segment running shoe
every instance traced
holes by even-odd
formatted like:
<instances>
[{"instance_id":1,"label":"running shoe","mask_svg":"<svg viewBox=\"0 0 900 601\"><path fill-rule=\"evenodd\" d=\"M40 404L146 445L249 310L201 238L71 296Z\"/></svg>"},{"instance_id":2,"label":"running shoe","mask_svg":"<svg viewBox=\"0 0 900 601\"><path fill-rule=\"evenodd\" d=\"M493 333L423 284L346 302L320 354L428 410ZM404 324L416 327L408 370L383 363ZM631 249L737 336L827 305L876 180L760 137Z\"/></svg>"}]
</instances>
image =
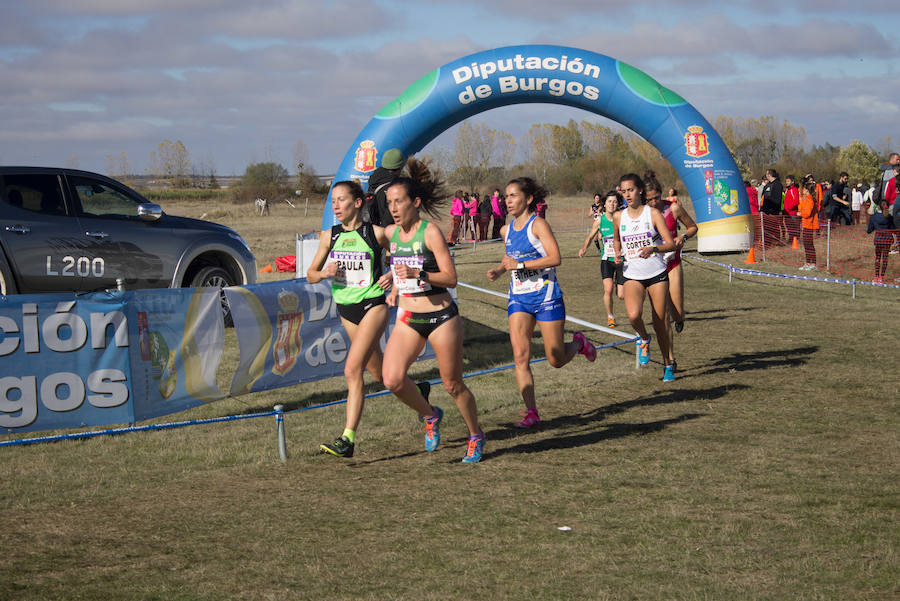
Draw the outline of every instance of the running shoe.
<instances>
[{"instance_id":1,"label":"running shoe","mask_svg":"<svg viewBox=\"0 0 900 601\"><path fill-rule=\"evenodd\" d=\"M582 332L576 332L573 336L573 341L577 342L580 346L578 353L583 355L591 362L595 361L597 353L596 349L593 344L588 341Z\"/></svg>"},{"instance_id":2,"label":"running shoe","mask_svg":"<svg viewBox=\"0 0 900 601\"><path fill-rule=\"evenodd\" d=\"M425 425L425 449L429 452L436 450L440 442L440 433L439 428L443 415L443 411L435 405L434 408L436 415L430 418L426 418L423 420Z\"/></svg>"},{"instance_id":3,"label":"running shoe","mask_svg":"<svg viewBox=\"0 0 900 601\"><path fill-rule=\"evenodd\" d=\"M876 277L871 281L874 283L878 284L882 284L885 282L884 281L883 277L882 277L878 276L880 277Z\"/></svg>"},{"instance_id":4,"label":"running shoe","mask_svg":"<svg viewBox=\"0 0 900 601\"><path fill-rule=\"evenodd\" d=\"M608 316L608 327L616 327L615 319L614 316Z\"/></svg>"},{"instance_id":5,"label":"running shoe","mask_svg":"<svg viewBox=\"0 0 900 601\"><path fill-rule=\"evenodd\" d=\"M331 443L320 444L320 449L324 452L338 457L349 458L353 457L355 445L343 436L341 436Z\"/></svg>"},{"instance_id":6,"label":"running shoe","mask_svg":"<svg viewBox=\"0 0 900 601\"><path fill-rule=\"evenodd\" d=\"M664 367L664 374L662 380L664 382L671 382L675 381L675 371L673 365L668 365Z\"/></svg>"},{"instance_id":7,"label":"running shoe","mask_svg":"<svg viewBox=\"0 0 900 601\"><path fill-rule=\"evenodd\" d=\"M650 355L649 346L652 336L648 336L648 340L644 341L640 338L636 341L636 345L639 357L639 362L641 366L649 365L650 359Z\"/></svg>"},{"instance_id":8,"label":"running shoe","mask_svg":"<svg viewBox=\"0 0 900 601\"><path fill-rule=\"evenodd\" d=\"M476 439L470 438L468 441L466 454L461 461L465 463L476 463L480 461L482 457L484 444L484 436L482 432Z\"/></svg>"},{"instance_id":9,"label":"running shoe","mask_svg":"<svg viewBox=\"0 0 900 601\"><path fill-rule=\"evenodd\" d=\"M677 321L675 322L674 323L674 331L677 333L681 333L684 327L684 321Z\"/></svg>"},{"instance_id":10,"label":"running shoe","mask_svg":"<svg viewBox=\"0 0 900 601\"><path fill-rule=\"evenodd\" d=\"M526 414L525 418L516 424L516 427L526 429L537 428L540 424L540 418L536 409L529 409Z\"/></svg>"}]
</instances>

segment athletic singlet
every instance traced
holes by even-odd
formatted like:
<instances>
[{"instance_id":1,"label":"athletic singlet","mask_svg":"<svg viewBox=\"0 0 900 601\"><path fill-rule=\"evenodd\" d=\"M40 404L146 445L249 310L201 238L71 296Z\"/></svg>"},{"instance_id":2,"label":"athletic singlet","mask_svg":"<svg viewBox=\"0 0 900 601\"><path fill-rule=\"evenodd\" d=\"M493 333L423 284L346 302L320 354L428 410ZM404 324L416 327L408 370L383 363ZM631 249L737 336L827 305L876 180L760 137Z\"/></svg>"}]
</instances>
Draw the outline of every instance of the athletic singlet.
<instances>
[{"instance_id":1,"label":"athletic singlet","mask_svg":"<svg viewBox=\"0 0 900 601\"><path fill-rule=\"evenodd\" d=\"M421 220L420 225L411 239L406 242L400 240L401 227L399 225L395 227L390 241L391 267L394 285L398 290L399 294L406 296L426 296L435 295L447 292L446 288L436 286L410 278L399 279L393 266L402 264L431 273L437 273L439 269L433 252L427 248L425 241L425 230L429 221Z\"/></svg>"},{"instance_id":2,"label":"athletic singlet","mask_svg":"<svg viewBox=\"0 0 900 601\"><path fill-rule=\"evenodd\" d=\"M642 248L662 245L662 239L652 222L650 205L644 205L639 216L633 220L629 215L628 208L621 212L619 231L625 261L623 269L624 277L634 280L645 280L653 277L666 270L666 263L662 255L658 253L653 254L646 258L640 258L639 253Z\"/></svg>"},{"instance_id":3,"label":"athletic singlet","mask_svg":"<svg viewBox=\"0 0 900 601\"><path fill-rule=\"evenodd\" d=\"M678 227L678 223L674 213L674 203L667 202L666 207L662 214L665 220L666 225L674 239L677 235ZM671 251L664 254L664 259L666 260L667 264L680 259L680 249L675 251Z\"/></svg>"},{"instance_id":4,"label":"athletic singlet","mask_svg":"<svg viewBox=\"0 0 900 601\"><path fill-rule=\"evenodd\" d=\"M332 280L332 292L335 302L342 305L355 304L368 299L384 295L384 290L376 283L381 274L381 248L377 241L372 224L365 222L356 230L346 231L341 224L332 226L328 260L337 264L338 269Z\"/></svg>"},{"instance_id":5,"label":"athletic singlet","mask_svg":"<svg viewBox=\"0 0 900 601\"><path fill-rule=\"evenodd\" d=\"M535 305L561 298L563 293L558 285L555 266L537 270L527 269L513 270L510 275L509 303L515 302L525 304ZM532 215L525 226L520 230L515 230L513 221L508 225L505 240L506 254L519 262L528 261L548 256L540 241L533 233L533 223L538 215Z\"/></svg>"},{"instance_id":6,"label":"athletic singlet","mask_svg":"<svg viewBox=\"0 0 900 601\"><path fill-rule=\"evenodd\" d=\"M600 223L599 232L601 239L601 244L603 249L602 260L615 261L615 255L614 247L615 229L614 223L608 218L605 212L600 214Z\"/></svg>"}]
</instances>

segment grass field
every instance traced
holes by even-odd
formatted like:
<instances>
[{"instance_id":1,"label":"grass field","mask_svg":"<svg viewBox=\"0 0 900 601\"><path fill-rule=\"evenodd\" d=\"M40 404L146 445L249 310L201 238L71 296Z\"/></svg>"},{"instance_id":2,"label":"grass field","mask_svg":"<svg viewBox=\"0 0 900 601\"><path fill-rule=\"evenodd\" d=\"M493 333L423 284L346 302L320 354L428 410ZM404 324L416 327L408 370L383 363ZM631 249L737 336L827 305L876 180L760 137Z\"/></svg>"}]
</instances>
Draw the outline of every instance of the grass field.
<instances>
[{"instance_id":1,"label":"grass field","mask_svg":"<svg viewBox=\"0 0 900 601\"><path fill-rule=\"evenodd\" d=\"M487 437L485 461L475 466L461 465L466 431L446 392L435 388L432 400L447 409L440 450L426 454L421 427L410 410L388 395L367 403L354 459L342 460L317 453L318 444L334 438L343 426L343 405L286 415L289 461L279 462L273 417L165 431L0 449L0 525L4 551L0 560L0 599L397 599L435 600L512 599L724 599L900 599L900 378L897 374L897 291L860 287L855 301L845 286L736 276L731 284L725 271L695 261L686 266L688 320L676 343L680 379L664 385L655 341L650 368L635 370L633 347L602 350L595 365L580 357L559 371L541 362L534 367L544 426L535 433L515 430L520 403L511 371L469 379ZM252 217L252 208L190 201L166 209L231 224L247 238L261 266L293 250L293 233L317 229L321 216L275 204L270 218ZM460 311L466 323L466 371L511 363L503 300L460 287ZM598 322L603 313L597 257L576 258L584 234L564 231L559 236L565 259L559 271L569 315ZM343 380L335 380L219 401L163 421L265 410L280 402L292 408L343 398ZM498 244L458 250L460 280L501 291L505 282L488 283L483 273L500 259ZM233 333L229 330L222 384L237 356ZM576 225L580 208L571 201L551 205ZM414 365L415 378L437 377L433 361ZM614 341L607 335L592 333L595 343ZM742 265L740 256L716 258ZM615 314L626 323L620 302Z\"/></svg>"}]
</instances>

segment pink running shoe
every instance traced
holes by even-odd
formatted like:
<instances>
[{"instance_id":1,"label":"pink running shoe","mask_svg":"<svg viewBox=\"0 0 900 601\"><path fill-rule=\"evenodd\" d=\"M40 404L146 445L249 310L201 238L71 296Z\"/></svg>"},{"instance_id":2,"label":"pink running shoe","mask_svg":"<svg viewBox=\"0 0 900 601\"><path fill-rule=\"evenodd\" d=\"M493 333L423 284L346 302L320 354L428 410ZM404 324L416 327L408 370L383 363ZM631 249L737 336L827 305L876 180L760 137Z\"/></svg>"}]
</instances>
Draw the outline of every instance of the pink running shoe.
<instances>
[{"instance_id":1,"label":"pink running shoe","mask_svg":"<svg viewBox=\"0 0 900 601\"><path fill-rule=\"evenodd\" d=\"M576 332L573 336L573 341L578 342L581 348L578 353L583 355L591 362L595 361L597 354L596 349L593 344L588 341L582 332Z\"/></svg>"},{"instance_id":2,"label":"pink running shoe","mask_svg":"<svg viewBox=\"0 0 900 601\"><path fill-rule=\"evenodd\" d=\"M540 418L536 409L529 409L526 414L525 418L515 425L519 428L529 429L538 427L540 424Z\"/></svg>"}]
</instances>

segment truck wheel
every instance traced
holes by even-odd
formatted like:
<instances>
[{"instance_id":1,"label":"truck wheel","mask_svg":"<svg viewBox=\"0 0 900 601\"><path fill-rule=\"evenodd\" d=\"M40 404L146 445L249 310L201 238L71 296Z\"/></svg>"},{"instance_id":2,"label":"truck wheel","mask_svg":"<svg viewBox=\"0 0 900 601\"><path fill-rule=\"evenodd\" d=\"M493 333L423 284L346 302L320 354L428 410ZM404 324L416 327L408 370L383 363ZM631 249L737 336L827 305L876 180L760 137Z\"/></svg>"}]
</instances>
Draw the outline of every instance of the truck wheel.
<instances>
[{"instance_id":1,"label":"truck wheel","mask_svg":"<svg viewBox=\"0 0 900 601\"><path fill-rule=\"evenodd\" d=\"M229 272L221 267L213 266L208 266L200 270L194 277L191 282L191 287L215 287L222 288L238 284ZM226 328L231 327L233 322L229 308L223 291L220 291L222 311Z\"/></svg>"}]
</instances>

